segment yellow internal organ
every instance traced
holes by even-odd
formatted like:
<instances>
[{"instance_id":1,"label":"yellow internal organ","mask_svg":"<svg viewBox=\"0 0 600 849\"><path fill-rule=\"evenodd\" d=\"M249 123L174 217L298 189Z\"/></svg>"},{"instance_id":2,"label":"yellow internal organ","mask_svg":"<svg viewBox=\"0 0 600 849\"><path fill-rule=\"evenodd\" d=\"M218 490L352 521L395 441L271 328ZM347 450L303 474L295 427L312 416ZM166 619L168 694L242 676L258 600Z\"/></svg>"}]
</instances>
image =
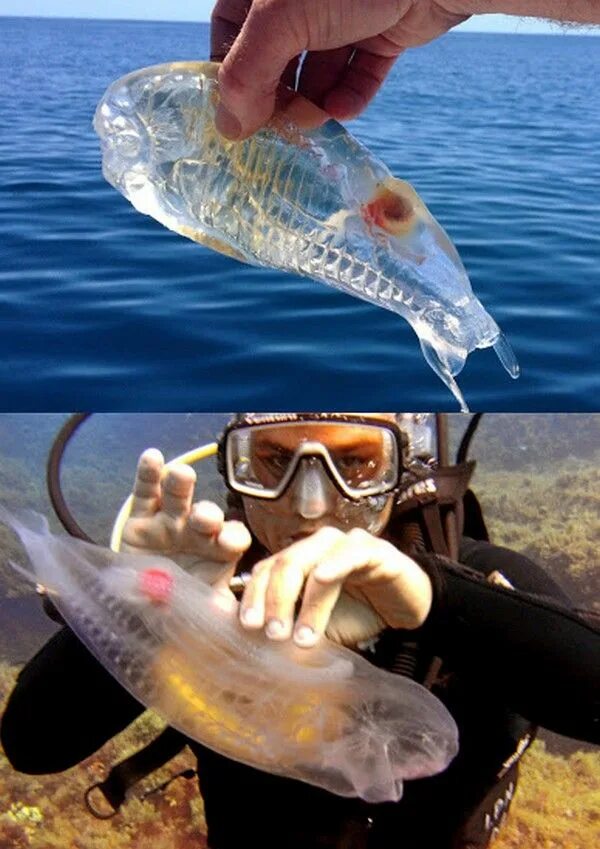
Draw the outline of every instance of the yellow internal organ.
<instances>
[{"instance_id":1,"label":"yellow internal organ","mask_svg":"<svg viewBox=\"0 0 600 849\"><path fill-rule=\"evenodd\" d=\"M182 654L173 647L164 647L154 667L155 678L161 683L158 710L173 718L175 725L177 717L185 719L186 733L193 735L210 747L237 760L257 763L260 759L265 764L285 764L285 760L301 745L312 749L343 734L343 713L328 704L326 711L329 720L326 728L319 720L322 716L323 693L302 690L301 701L289 702L286 712L274 714L269 720L267 733L256 733L256 722L245 722L245 713L257 709L251 704L241 704L234 690L214 693L204 692L198 688L198 678ZM210 684L207 680L207 691Z\"/></svg>"}]
</instances>

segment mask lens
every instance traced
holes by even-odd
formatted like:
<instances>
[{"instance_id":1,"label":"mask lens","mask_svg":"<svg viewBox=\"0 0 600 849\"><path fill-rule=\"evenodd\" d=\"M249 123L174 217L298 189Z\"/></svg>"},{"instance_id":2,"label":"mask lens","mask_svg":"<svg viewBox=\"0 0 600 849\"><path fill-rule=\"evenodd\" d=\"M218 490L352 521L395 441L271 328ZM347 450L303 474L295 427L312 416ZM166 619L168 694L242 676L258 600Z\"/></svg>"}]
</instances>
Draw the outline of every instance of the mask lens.
<instances>
[{"instance_id":1,"label":"mask lens","mask_svg":"<svg viewBox=\"0 0 600 849\"><path fill-rule=\"evenodd\" d=\"M396 484L398 470L396 442L391 431L371 426L351 431L347 434L349 438L346 446L338 447L332 446L329 453L336 470L347 486L358 494L362 491L375 487L380 491L388 490ZM357 441L353 441L355 436Z\"/></svg>"},{"instance_id":2,"label":"mask lens","mask_svg":"<svg viewBox=\"0 0 600 849\"><path fill-rule=\"evenodd\" d=\"M391 429L381 425L344 422L326 422L320 420L255 425L233 429L227 436L226 452L227 470L230 485L238 491L266 498L279 497L288 486L302 457L318 457L336 486L347 496L357 498L388 492L396 486L399 475L399 448L395 434Z\"/></svg>"}]
</instances>

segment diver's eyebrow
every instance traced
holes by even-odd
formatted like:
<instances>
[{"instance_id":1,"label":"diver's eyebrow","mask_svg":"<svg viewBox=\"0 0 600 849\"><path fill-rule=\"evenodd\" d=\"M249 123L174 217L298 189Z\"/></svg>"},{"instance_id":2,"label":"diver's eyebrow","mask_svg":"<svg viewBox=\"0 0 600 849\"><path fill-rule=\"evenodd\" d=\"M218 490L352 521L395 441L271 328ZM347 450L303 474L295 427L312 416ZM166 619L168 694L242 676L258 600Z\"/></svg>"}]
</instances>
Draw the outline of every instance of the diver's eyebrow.
<instances>
[{"instance_id":1,"label":"diver's eyebrow","mask_svg":"<svg viewBox=\"0 0 600 849\"><path fill-rule=\"evenodd\" d=\"M293 454L293 450L279 442L264 437L250 446L254 450L265 450L267 449L281 451L287 451Z\"/></svg>"},{"instance_id":2,"label":"diver's eyebrow","mask_svg":"<svg viewBox=\"0 0 600 849\"><path fill-rule=\"evenodd\" d=\"M345 452L362 450L367 450L373 447L373 443L376 437L367 437L336 445L330 445L325 442L324 444L328 451L333 452ZM293 449L286 446L281 443L268 438L262 438L260 442L255 443L252 447L254 451L269 450L286 451L293 454Z\"/></svg>"},{"instance_id":3,"label":"diver's eyebrow","mask_svg":"<svg viewBox=\"0 0 600 849\"><path fill-rule=\"evenodd\" d=\"M372 447L373 439L362 439L340 445L328 446L328 450L336 452L344 451L345 452L369 449Z\"/></svg>"}]
</instances>

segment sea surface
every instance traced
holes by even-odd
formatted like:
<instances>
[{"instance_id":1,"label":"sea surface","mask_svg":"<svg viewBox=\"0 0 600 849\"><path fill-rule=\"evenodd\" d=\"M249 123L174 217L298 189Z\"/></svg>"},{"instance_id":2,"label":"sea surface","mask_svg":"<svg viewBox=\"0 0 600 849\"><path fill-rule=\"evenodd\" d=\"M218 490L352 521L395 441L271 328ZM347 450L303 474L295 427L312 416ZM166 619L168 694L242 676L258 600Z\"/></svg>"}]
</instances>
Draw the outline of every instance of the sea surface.
<instances>
[{"instance_id":1,"label":"sea surface","mask_svg":"<svg viewBox=\"0 0 600 849\"><path fill-rule=\"evenodd\" d=\"M173 234L137 212L101 178L99 145L90 125L96 104L110 82L130 70L170 60L208 57L208 24L0 18L0 409L191 410L270 409L457 409L453 398L424 362L414 333L402 318L308 279L246 267ZM489 349L472 354L459 381L468 402L474 410L590 410L599 408L600 228L600 38L580 36L538 36L455 33L403 55L375 102L350 128L388 164L393 173L412 182L457 245L478 296L505 331L522 365L522 378L512 382Z\"/></svg>"}]
</instances>

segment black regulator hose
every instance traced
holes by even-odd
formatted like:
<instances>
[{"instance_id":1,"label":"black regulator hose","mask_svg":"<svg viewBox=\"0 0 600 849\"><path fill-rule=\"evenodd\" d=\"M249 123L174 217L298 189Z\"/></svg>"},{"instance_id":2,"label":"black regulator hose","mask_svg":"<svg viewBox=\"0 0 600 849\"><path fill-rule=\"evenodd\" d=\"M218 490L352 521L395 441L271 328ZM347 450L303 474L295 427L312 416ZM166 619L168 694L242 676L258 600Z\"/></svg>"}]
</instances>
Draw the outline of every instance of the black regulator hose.
<instances>
[{"instance_id":1,"label":"black regulator hose","mask_svg":"<svg viewBox=\"0 0 600 849\"><path fill-rule=\"evenodd\" d=\"M472 416L460 442L456 457L456 464L458 465L464 463L467 459L470 446L473 437L478 427L483 414L484 413L477 413Z\"/></svg>"},{"instance_id":2,"label":"black regulator hose","mask_svg":"<svg viewBox=\"0 0 600 849\"><path fill-rule=\"evenodd\" d=\"M74 518L68 507L61 488L60 473L61 462L69 441L77 430L92 414L88 413L78 413L69 417L63 425L54 440L49 454L46 469L46 480L49 497L55 512L62 525L70 535L90 543L97 544L79 525Z\"/></svg>"}]
</instances>

